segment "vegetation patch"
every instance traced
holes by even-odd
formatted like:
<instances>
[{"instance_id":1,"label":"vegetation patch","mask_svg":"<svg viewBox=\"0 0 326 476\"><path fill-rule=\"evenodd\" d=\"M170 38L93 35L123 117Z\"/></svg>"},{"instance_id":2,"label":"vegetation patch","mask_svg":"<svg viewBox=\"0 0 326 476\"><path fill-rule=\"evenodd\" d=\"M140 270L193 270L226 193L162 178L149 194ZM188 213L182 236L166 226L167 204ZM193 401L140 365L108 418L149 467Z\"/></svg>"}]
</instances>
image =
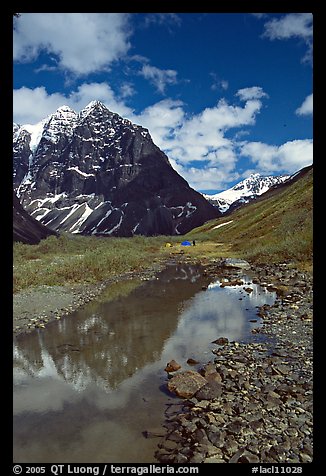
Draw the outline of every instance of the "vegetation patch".
<instances>
[{"instance_id":1,"label":"vegetation patch","mask_svg":"<svg viewBox=\"0 0 326 476\"><path fill-rule=\"evenodd\" d=\"M14 266L13 271L14 293L28 287L42 285L63 285L76 283L87 284L101 282L123 273L134 271L140 271L153 265L165 256L168 250L164 246L167 237L160 237L149 238L145 237L123 238L103 238L71 235L64 233L58 238L52 236L35 245L28 245L20 243L14 243Z\"/></svg>"}]
</instances>

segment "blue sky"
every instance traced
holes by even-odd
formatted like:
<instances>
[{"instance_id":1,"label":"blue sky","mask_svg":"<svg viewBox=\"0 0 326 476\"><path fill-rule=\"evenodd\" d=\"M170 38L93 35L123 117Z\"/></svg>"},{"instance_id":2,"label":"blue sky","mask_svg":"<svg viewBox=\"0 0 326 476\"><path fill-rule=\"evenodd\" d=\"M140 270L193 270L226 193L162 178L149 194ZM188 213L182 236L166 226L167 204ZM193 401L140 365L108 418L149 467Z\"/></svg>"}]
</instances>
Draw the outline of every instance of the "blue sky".
<instances>
[{"instance_id":1,"label":"blue sky","mask_svg":"<svg viewBox=\"0 0 326 476\"><path fill-rule=\"evenodd\" d=\"M14 121L20 124L35 124L65 103L78 112L92 100L101 100L113 111L149 129L154 142L167 154L173 167L197 190L212 193L225 190L254 172L270 175L293 173L312 162L312 116L313 112L312 79L312 15L308 13L132 13L22 13L20 17L14 19Z\"/></svg>"}]
</instances>

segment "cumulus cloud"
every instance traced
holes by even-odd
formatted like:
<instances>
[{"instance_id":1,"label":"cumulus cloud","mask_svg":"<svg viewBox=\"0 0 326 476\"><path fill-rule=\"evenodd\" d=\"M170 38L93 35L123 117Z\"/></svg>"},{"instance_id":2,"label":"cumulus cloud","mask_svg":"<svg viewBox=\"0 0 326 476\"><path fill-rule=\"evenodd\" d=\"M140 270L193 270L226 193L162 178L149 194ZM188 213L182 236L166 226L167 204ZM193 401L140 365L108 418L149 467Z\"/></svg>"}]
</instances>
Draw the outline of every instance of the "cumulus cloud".
<instances>
[{"instance_id":1,"label":"cumulus cloud","mask_svg":"<svg viewBox=\"0 0 326 476\"><path fill-rule=\"evenodd\" d=\"M264 92L262 88L257 86L253 86L255 87L249 87L238 90L236 94L240 99L240 100L247 101L251 99L259 99L264 97L268 98L268 94Z\"/></svg>"},{"instance_id":2,"label":"cumulus cloud","mask_svg":"<svg viewBox=\"0 0 326 476\"><path fill-rule=\"evenodd\" d=\"M312 115L313 113L313 94L307 96L299 108L296 109L296 114L300 116L307 115Z\"/></svg>"},{"instance_id":3,"label":"cumulus cloud","mask_svg":"<svg viewBox=\"0 0 326 476\"><path fill-rule=\"evenodd\" d=\"M34 61L42 51L56 55L59 67L71 72L76 75L83 75L108 69L113 61L117 60L126 55L130 47L128 40L131 34L127 14L118 13L24 13L15 24L13 43L14 61Z\"/></svg>"},{"instance_id":4,"label":"cumulus cloud","mask_svg":"<svg viewBox=\"0 0 326 476\"><path fill-rule=\"evenodd\" d=\"M125 117L132 116L132 110L126 106L123 102L118 100L113 91L107 83L84 83L67 96L61 93L56 93L48 94L46 90L43 86L32 89L25 87L13 91L13 113L14 121L19 124L34 124L56 111L57 108L65 104L78 112L88 104L92 100L97 99L106 104L109 109Z\"/></svg>"},{"instance_id":5,"label":"cumulus cloud","mask_svg":"<svg viewBox=\"0 0 326 476\"><path fill-rule=\"evenodd\" d=\"M240 176L237 171L222 167L211 167L207 166L202 168L190 167L186 167L171 158L170 162L173 167L180 175L186 179L190 186L196 190L224 190L229 187L230 181L240 180Z\"/></svg>"},{"instance_id":6,"label":"cumulus cloud","mask_svg":"<svg viewBox=\"0 0 326 476\"><path fill-rule=\"evenodd\" d=\"M256 164L256 168L262 173L293 173L304 167L312 164L313 160L313 141L310 139L306 139L302 140L297 140L289 141L279 146L271 145L260 142L244 142L240 148L240 154L243 156L249 157L252 162Z\"/></svg>"},{"instance_id":7,"label":"cumulus cloud","mask_svg":"<svg viewBox=\"0 0 326 476\"><path fill-rule=\"evenodd\" d=\"M168 150L170 146L170 142L174 140L176 133L185 121L185 113L183 107L184 105L182 101L169 99L165 99L146 108L139 114L133 116L133 119L140 124L149 129L154 142L161 148L165 150Z\"/></svg>"},{"instance_id":8,"label":"cumulus cloud","mask_svg":"<svg viewBox=\"0 0 326 476\"><path fill-rule=\"evenodd\" d=\"M293 37L297 37L307 39L311 39L313 31L312 26L312 22L313 18L311 13L290 13L279 19L274 18L266 23L265 26L264 36L272 40L277 39L287 39Z\"/></svg>"},{"instance_id":9,"label":"cumulus cloud","mask_svg":"<svg viewBox=\"0 0 326 476\"><path fill-rule=\"evenodd\" d=\"M303 59L306 62L311 62L312 58L312 48L313 26L313 17L311 13L291 13L279 18L274 18L265 23L263 36L271 40L284 40L294 38L302 39L307 44L307 51Z\"/></svg>"}]
</instances>

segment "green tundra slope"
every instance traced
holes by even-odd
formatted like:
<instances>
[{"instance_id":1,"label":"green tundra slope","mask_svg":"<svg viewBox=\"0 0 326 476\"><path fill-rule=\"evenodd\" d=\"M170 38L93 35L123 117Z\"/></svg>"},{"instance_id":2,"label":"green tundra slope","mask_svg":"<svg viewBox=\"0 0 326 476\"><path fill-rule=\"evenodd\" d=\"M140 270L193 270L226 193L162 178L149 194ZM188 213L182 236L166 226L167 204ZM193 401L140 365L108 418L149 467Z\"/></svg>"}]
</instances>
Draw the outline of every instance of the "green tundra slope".
<instances>
[{"instance_id":1,"label":"green tundra slope","mask_svg":"<svg viewBox=\"0 0 326 476\"><path fill-rule=\"evenodd\" d=\"M274 262L291 261L308 265L312 263L313 245L313 170L312 166L301 170L290 183L270 190L256 200L227 216L207 222L202 226L191 231L186 237L200 242L209 241L227 245L233 255L259 262Z\"/></svg>"}]
</instances>

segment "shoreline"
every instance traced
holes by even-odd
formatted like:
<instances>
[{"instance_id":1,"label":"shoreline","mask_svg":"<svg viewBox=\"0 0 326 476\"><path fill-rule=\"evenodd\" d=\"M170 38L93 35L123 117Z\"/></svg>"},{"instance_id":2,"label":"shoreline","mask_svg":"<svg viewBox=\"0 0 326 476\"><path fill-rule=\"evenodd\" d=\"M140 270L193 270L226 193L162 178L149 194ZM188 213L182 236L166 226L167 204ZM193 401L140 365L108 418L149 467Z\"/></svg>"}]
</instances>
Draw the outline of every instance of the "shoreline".
<instances>
[{"instance_id":1,"label":"shoreline","mask_svg":"<svg viewBox=\"0 0 326 476\"><path fill-rule=\"evenodd\" d=\"M99 298L104 291L111 285L121 282L129 282L134 279L138 279L141 281L152 279L154 275L166 266L167 261L163 261L159 263L155 263L152 267L136 271L127 272L113 277L107 280L93 284L75 284L60 286L49 286L45 285L25 289L13 295L13 337L32 332L36 329L41 329L45 328L47 324L63 317L71 314L89 302Z\"/></svg>"},{"instance_id":2,"label":"shoreline","mask_svg":"<svg viewBox=\"0 0 326 476\"><path fill-rule=\"evenodd\" d=\"M208 382L190 398L178 398L177 405L183 404L182 410L169 412L165 424L166 434L159 444L155 456L160 463L307 463L313 462L313 418L312 414L313 396L313 276L289 268L285 265L257 266L252 265L252 273L259 284L270 285L277 291L277 298L272 306L262 305L257 313L263 320L263 326L252 330L257 334L262 334L267 338L264 342L252 343L227 342L213 350L212 359L198 371Z\"/></svg>"}]
</instances>

